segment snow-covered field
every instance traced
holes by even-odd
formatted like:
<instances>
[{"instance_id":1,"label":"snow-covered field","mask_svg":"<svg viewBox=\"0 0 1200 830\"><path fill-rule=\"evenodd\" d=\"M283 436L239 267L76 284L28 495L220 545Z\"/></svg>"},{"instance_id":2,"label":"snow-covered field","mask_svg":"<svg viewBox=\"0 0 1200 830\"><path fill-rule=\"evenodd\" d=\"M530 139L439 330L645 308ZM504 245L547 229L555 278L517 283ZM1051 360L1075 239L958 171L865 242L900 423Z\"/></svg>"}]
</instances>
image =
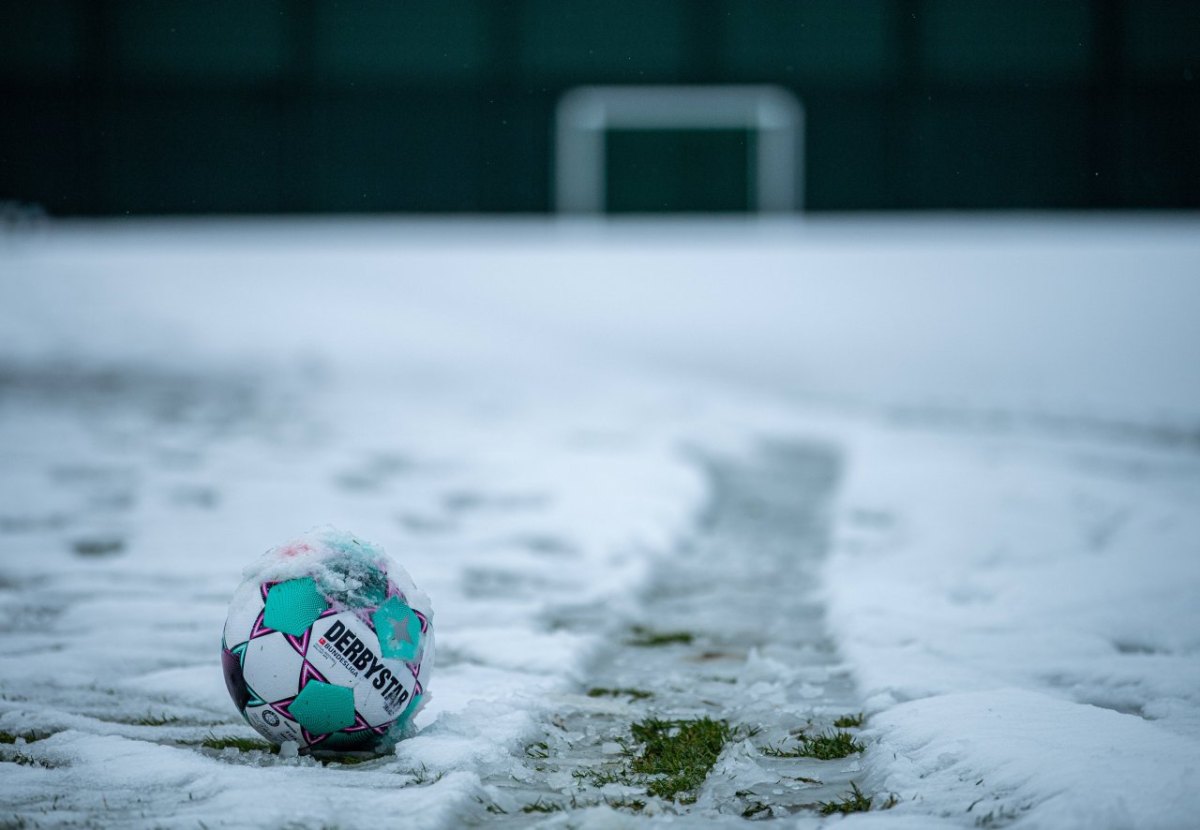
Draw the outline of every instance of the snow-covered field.
<instances>
[{"instance_id":1,"label":"snow-covered field","mask_svg":"<svg viewBox=\"0 0 1200 830\"><path fill-rule=\"evenodd\" d=\"M735 782L774 774L749 741L730 743L695 806L652 805L640 814L605 806L526 815L497 782L531 773L528 745L565 713L584 712L584 691L635 626L655 627L653 591L684 571L720 485L704 462L815 446L838 463L829 535L813 596L826 613L814 623L840 655L832 670L806 665L776 617L808 612L777 601L785 575L761 585L762 605L717 651L698 621L696 635L734 683L728 717L751 729L835 713L822 678L848 670L866 719L863 756L821 763L892 809L848 816L855 825L1192 828L1200 819L1200 240L1196 218L941 218L766 223L336 222L120 223L51 226L36 236L0 236L0 737L0 821L18 825L353 827L385 819L427 828L491 822L607 825L746 821L727 810ZM439 650L430 703L395 756L343 768L221 744L255 736L236 715L220 676L218 649L226 603L244 568L260 551L326 522L381 543L434 599ZM782 807L773 810L799 824L840 821ZM682 704L659 694L644 705L669 715ZM547 794L569 798L571 782L546 781ZM687 672L647 651L644 665ZM730 568L753 555L731 550Z\"/></svg>"}]
</instances>

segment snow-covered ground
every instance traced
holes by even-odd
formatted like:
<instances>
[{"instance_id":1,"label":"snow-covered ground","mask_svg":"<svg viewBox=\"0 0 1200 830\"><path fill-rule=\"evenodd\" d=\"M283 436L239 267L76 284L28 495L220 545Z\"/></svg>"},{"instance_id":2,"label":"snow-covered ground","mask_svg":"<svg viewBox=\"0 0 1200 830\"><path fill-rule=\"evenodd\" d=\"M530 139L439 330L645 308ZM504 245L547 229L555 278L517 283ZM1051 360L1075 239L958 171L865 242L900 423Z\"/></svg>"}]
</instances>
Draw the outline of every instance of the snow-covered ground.
<instances>
[{"instance_id":1,"label":"snow-covered ground","mask_svg":"<svg viewBox=\"0 0 1200 830\"><path fill-rule=\"evenodd\" d=\"M274 222L53 225L38 236L0 238L0 733L0 813L6 821L48 824L360 826L384 816L434 828L488 819L495 779L520 765L526 743L587 684L590 662L639 619L638 593L694 533L710 493L701 456L750 457L763 441L825 445L842 463L824 585L828 630L859 687L868 753L848 771L867 793L898 798L895 808L849 818L879 826L1192 827L1200 814L1200 333L1200 222L1193 218L1025 219L847 219L805 223ZM261 550L327 522L383 544L433 598L440 646L430 702L395 757L346 768L204 744L204 740L252 736L227 701L217 655L225 604L243 569ZM772 664L759 647L745 651L744 711L762 711L780 690L762 677ZM670 812L638 817L604 807L548 821L671 823ZM720 820L716 784L681 821ZM733 751L718 767L736 778L740 757Z\"/></svg>"},{"instance_id":2,"label":"snow-covered ground","mask_svg":"<svg viewBox=\"0 0 1200 830\"><path fill-rule=\"evenodd\" d=\"M845 485L841 537L827 577L834 628L858 678L878 744L871 772L872 788L899 794L903 808L969 818L1024 818L1031 827L1187 827L1200 815L1200 551L1200 469L1195 448L1121 448L1102 442L983 436L960 437L893 431L865 435L853 451L859 465Z\"/></svg>"}]
</instances>

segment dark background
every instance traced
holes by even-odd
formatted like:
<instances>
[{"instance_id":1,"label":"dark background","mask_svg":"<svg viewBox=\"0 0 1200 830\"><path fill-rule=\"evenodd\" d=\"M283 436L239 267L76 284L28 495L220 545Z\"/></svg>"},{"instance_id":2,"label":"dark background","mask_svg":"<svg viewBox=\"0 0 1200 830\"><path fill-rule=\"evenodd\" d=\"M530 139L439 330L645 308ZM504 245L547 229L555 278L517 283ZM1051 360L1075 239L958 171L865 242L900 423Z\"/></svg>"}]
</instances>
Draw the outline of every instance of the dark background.
<instances>
[{"instance_id":1,"label":"dark background","mask_svg":"<svg viewBox=\"0 0 1200 830\"><path fill-rule=\"evenodd\" d=\"M601 0L438 0L122 0L0 0L0 199L40 204L53 215L341 212L540 212L552 209L552 118L559 95L573 86L591 83L775 83L791 89L807 110L806 205L813 210L988 208L1200 208L1200 3L1168 0ZM724 132L615 134L609 148L611 206L615 210L735 210L746 208L746 133Z\"/></svg>"}]
</instances>

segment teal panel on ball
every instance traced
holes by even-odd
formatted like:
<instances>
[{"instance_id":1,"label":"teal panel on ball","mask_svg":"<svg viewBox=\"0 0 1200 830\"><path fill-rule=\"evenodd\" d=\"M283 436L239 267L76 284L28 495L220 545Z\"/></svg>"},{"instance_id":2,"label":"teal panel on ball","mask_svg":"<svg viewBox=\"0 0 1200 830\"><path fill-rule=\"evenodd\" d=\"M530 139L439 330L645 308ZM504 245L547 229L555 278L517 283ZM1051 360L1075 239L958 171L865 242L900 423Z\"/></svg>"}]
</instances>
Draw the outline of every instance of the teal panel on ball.
<instances>
[{"instance_id":1,"label":"teal panel on ball","mask_svg":"<svg viewBox=\"0 0 1200 830\"><path fill-rule=\"evenodd\" d=\"M396 597L390 597L371 615L383 656L408 662L415 660L420 650L421 631L419 619L409 606Z\"/></svg>"},{"instance_id":2,"label":"teal panel on ball","mask_svg":"<svg viewBox=\"0 0 1200 830\"><path fill-rule=\"evenodd\" d=\"M420 707L421 700L423 696L422 694L415 694L401 716L397 720L397 724L401 730L407 729L412 719Z\"/></svg>"},{"instance_id":3,"label":"teal panel on ball","mask_svg":"<svg viewBox=\"0 0 1200 830\"><path fill-rule=\"evenodd\" d=\"M354 697L352 688L310 680L288 707L288 710L305 729L314 734L326 734L353 725L355 721Z\"/></svg>"},{"instance_id":4,"label":"teal panel on ball","mask_svg":"<svg viewBox=\"0 0 1200 830\"><path fill-rule=\"evenodd\" d=\"M307 577L283 582L275 585L269 590L265 605L263 624L272 629L294 636L302 636L305 632L329 606L327 601L321 593L312 578Z\"/></svg>"}]
</instances>

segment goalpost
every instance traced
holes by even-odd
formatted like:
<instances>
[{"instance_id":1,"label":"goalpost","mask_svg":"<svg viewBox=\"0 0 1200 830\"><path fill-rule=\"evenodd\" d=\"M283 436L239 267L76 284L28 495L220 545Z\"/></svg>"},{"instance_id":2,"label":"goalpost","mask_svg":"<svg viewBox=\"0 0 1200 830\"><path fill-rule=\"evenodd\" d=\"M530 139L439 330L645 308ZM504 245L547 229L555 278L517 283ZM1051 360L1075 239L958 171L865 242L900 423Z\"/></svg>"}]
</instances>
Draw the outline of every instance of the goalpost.
<instances>
[{"instance_id":1,"label":"goalpost","mask_svg":"<svg viewBox=\"0 0 1200 830\"><path fill-rule=\"evenodd\" d=\"M798 212L803 208L803 105L781 87L750 85L712 86L592 86L575 88L562 96L557 107L555 131L555 206L559 213L600 214L606 210L606 133L613 129L668 130L675 129L747 129L756 133L756 143L749 146L747 164L756 161L755 175L750 177L749 203L759 212L781 213Z\"/></svg>"}]
</instances>

